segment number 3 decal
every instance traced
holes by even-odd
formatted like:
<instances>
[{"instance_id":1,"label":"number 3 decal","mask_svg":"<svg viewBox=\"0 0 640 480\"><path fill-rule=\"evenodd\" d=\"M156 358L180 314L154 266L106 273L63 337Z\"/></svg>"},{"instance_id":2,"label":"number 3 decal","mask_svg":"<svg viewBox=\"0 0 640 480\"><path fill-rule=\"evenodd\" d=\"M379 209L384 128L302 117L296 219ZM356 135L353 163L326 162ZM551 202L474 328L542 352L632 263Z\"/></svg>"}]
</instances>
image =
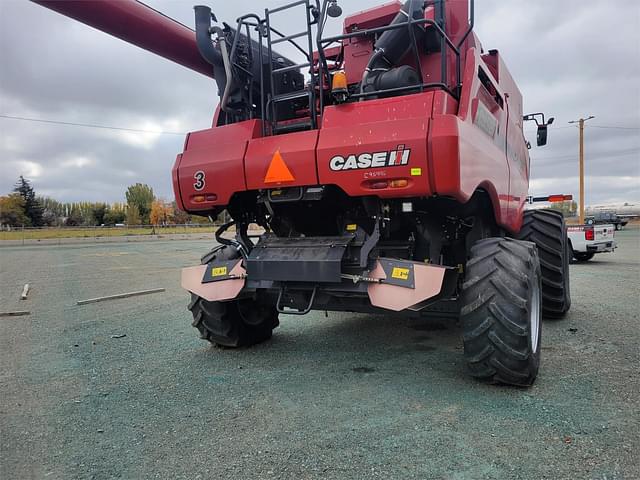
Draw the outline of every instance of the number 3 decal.
<instances>
[{"instance_id":1,"label":"number 3 decal","mask_svg":"<svg viewBox=\"0 0 640 480\"><path fill-rule=\"evenodd\" d=\"M202 171L197 171L194 175L195 182L193 185L195 189L195 190L199 191L203 190L206 184L205 179L205 173Z\"/></svg>"}]
</instances>

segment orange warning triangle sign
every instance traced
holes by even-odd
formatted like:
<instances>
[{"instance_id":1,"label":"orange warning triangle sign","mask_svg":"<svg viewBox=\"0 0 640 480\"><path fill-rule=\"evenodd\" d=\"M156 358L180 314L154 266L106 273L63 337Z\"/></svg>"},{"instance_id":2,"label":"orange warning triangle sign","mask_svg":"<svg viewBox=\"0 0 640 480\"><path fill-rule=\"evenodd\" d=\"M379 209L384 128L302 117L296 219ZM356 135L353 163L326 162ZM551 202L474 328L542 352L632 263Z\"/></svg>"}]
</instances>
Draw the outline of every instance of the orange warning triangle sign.
<instances>
[{"instance_id":1,"label":"orange warning triangle sign","mask_svg":"<svg viewBox=\"0 0 640 480\"><path fill-rule=\"evenodd\" d=\"M274 183L294 181L295 179L281 155L279 149L274 154L264 179L264 183Z\"/></svg>"}]
</instances>

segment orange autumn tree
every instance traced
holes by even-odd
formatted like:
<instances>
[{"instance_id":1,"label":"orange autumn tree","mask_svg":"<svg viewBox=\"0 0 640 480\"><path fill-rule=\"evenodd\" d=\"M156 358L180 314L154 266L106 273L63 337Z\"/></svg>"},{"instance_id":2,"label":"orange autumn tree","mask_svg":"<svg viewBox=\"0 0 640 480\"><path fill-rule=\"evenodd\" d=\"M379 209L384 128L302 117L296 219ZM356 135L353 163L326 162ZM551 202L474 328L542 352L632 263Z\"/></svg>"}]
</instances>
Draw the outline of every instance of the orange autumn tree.
<instances>
[{"instance_id":1,"label":"orange autumn tree","mask_svg":"<svg viewBox=\"0 0 640 480\"><path fill-rule=\"evenodd\" d=\"M151 203L150 220L151 225L164 225L168 224L173 214L173 210L172 205L164 202L160 200L156 200Z\"/></svg>"}]
</instances>

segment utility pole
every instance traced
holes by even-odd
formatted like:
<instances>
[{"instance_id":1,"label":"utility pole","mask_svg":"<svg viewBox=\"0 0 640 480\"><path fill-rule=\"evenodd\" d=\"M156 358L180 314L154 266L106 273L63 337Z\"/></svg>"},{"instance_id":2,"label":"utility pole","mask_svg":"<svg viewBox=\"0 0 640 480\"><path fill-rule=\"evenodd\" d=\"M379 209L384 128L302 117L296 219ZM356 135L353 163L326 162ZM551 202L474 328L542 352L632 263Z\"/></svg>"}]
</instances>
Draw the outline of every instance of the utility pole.
<instances>
[{"instance_id":1,"label":"utility pole","mask_svg":"<svg viewBox=\"0 0 640 480\"><path fill-rule=\"evenodd\" d=\"M579 143L579 165L580 175L579 173L580 189L579 222L581 225L584 224L585 210L584 200L585 196L584 191L584 128L585 122L594 118L594 116L590 116L587 118L581 118L578 120L567 122L573 124L579 123L580 138Z\"/></svg>"}]
</instances>

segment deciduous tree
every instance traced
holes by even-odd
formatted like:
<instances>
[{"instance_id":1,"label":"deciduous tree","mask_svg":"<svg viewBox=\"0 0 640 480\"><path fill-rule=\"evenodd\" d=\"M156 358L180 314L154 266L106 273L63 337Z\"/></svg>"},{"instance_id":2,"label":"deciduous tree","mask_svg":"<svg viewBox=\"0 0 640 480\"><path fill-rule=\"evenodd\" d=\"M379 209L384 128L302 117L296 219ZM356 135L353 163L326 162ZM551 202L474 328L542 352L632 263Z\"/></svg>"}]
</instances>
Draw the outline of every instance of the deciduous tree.
<instances>
[{"instance_id":1,"label":"deciduous tree","mask_svg":"<svg viewBox=\"0 0 640 480\"><path fill-rule=\"evenodd\" d=\"M0 225L8 225L13 227L27 225L31 222L25 214L25 203L23 198L18 192L0 197Z\"/></svg>"},{"instance_id":2,"label":"deciduous tree","mask_svg":"<svg viewBox=\"0 0 640 480\"><path fill-rule=\"evenodd\" d=\"M140 220L144 223L148 223L152 204L155 198L152 188L145 184L137 183L135 185L129 186L126 192L126 198L128 206L128 211L133 208L137 209Z\"/></svg>"}]
</instances>

